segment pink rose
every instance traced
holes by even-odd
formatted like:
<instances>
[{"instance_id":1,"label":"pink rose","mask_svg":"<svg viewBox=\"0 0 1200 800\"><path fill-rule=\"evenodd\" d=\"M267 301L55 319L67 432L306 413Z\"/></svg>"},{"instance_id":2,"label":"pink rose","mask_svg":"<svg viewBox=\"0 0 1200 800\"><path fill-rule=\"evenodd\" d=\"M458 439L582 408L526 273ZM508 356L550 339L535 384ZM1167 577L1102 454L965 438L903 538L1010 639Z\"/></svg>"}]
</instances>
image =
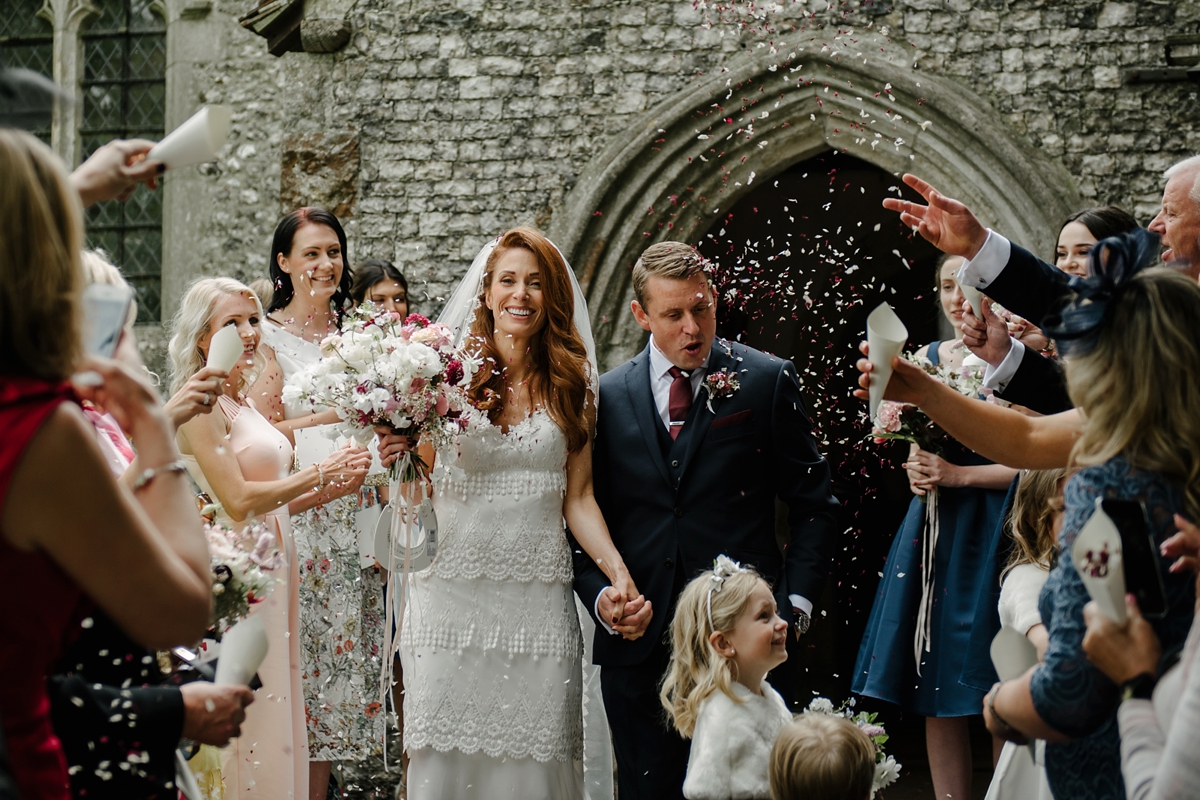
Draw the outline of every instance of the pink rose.
<instances>
[{"instance_id":1,"label":"pink rose","mask_svg":"<svg viewBox=\"0 0 1200 800\"><path fill-rule=\"evenodd\" d=\"M448 399L444 393L439 392L437 398L435 406L435 410L438 416L445 416L449 409L450 404Z\"/></svg>"}]
</instances>

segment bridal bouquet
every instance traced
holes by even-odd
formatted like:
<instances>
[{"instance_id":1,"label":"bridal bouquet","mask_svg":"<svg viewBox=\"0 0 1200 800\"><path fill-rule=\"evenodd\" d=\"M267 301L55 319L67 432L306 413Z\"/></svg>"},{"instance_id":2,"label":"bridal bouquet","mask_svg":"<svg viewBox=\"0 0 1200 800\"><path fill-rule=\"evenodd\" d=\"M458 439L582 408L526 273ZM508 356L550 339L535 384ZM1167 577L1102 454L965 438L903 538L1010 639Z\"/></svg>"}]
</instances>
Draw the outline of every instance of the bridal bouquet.
<instances>
[{"instance_id":1,"label":"bridal bouquet","mask_svg":"<svg viewBox=\"0 0 1200 800\"><path fill-rule=\"evenodd\" d=\"M275 579L268 574L281 566L283 561L273 534L260 524L237 531L215 524L205 525L205 533L208 541L213 579L212 589L214 600L211 628L214 638L219 641L227 630L249 615L252 606L264 600L273 588Z\"/></svg>"},{"instance_id":2,"label":"bridal bouquet","mask_svg":"<svg viewBox=\"0 0 1200 800\"><path fill-rule=\"evenodd\" d=\"M877 792L893 783L898 779L902 765L891 756L885 755L883 747L889 738L883 726L877 723L877 713L857 712L852 711L856 700L851 699L836 708L829 699L816 696L805 710L804 714L818 714L843 717L855 723L874 742L875 752L875 771L871 794L873 799Z\"/></svg>"},{"instance_id":3,"label":"bridal bouquet","mask_svg":"<svg viewBox=\"0 0 1200 800\"><path fill-rule=\"evenodd\" d=\"M459 428L459 418L467 403L466 391L480 363L455 346L452 329L415 313L400 321L389 312L366 302L346 315L341 331L326 338L320 345L324 359L301 373L283 390L284 401L305 405L315 411L322 407L334 409L342 421L335 432L366 444L376 426L388 426L401 434L442 447ZM392 466L392 478L406 482L420 478L429 470L414 450L407 453Z\"/></svg>"}]
</instances>

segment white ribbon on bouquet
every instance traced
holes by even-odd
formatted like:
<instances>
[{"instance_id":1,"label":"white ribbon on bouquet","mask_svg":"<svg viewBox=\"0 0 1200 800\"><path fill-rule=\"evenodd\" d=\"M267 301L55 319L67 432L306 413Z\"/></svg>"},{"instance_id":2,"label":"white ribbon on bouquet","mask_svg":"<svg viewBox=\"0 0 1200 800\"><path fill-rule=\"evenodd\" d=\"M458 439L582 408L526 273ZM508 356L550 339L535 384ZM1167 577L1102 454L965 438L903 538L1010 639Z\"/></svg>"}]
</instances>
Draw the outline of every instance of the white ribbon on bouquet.
<instances>
[{"instance_id":1,"label":"white ribbon on bouquet","mask_svg":"<svg viewBox=\"0 0 1200 800\"><path fill-rule=\"evenodd\" d=\"M927 492L925 506L925 517L922 533L922 591L914 637L914 653L917 675L921 677L922 654L931 652L931 622L936 566L936 549L939 535L938 488L934 487Z\"/></svg>"}]
</instances>

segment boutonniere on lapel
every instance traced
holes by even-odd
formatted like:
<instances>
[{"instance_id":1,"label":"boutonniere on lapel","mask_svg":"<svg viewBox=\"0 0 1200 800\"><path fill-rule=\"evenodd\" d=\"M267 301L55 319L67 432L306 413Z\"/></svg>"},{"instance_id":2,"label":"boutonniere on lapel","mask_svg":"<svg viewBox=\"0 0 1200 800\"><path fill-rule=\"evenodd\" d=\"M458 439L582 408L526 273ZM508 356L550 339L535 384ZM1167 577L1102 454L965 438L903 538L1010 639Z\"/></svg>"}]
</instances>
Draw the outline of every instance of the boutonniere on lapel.
<instances>
[{"instance_id":1,"label":"boutonniere on lapel","mask_svg":"<svg viewBox=\"0 0 1200 800\"><path fill-rule=\"evenodd\" d=\"M707 409L714 414L713 401L730 396L740 388L740 382L735 372L722 370L709 373L704 380L704 387L707 391Z\"/></svg>"}]
</instances>

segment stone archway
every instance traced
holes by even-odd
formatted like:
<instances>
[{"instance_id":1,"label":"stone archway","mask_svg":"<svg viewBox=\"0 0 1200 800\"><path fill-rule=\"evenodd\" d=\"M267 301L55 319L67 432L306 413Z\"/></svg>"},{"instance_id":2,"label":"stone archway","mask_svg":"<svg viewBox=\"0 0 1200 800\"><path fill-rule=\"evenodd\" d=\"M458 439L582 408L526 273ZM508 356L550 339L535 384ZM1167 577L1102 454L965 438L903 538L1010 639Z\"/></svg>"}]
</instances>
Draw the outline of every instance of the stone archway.
<instances>
[{"instance_id":1,"label":"stone archway","mask_svg":"<svg viewBox=\"0 0 1200 800\"><path fill-rule=\"evenodd\" d=\"M645 246L667 239L697 240L719 216L754 187L746 181L764 182L794 164L828 149L842 150L897 175L911 170L972 207L985 223L1042 253L1052 248L1059 220L1082 204L1074 183L1065 170L1010 132L1004 118L982 98L952 80L902 67L909 55L894 44L873 55L832 59L816 40L798 49L791 63L803 65L795 74L778 65L781 59L751 52L733 58L728 68L695 87L672 96L644 114L589 163L551 225L551 235L575 265L587 292L602 370L611 368L637 351L645 339L626 309L631 293L629 269ZM710 111L730 90L762 99L747 109L729 109L718 117ZM770 134L729 136L753 121ZM721 157L713 155L714 141L720 145ZM805 75L803 86L797 86L796 76Z\"/></svg>"}]
</instances>

